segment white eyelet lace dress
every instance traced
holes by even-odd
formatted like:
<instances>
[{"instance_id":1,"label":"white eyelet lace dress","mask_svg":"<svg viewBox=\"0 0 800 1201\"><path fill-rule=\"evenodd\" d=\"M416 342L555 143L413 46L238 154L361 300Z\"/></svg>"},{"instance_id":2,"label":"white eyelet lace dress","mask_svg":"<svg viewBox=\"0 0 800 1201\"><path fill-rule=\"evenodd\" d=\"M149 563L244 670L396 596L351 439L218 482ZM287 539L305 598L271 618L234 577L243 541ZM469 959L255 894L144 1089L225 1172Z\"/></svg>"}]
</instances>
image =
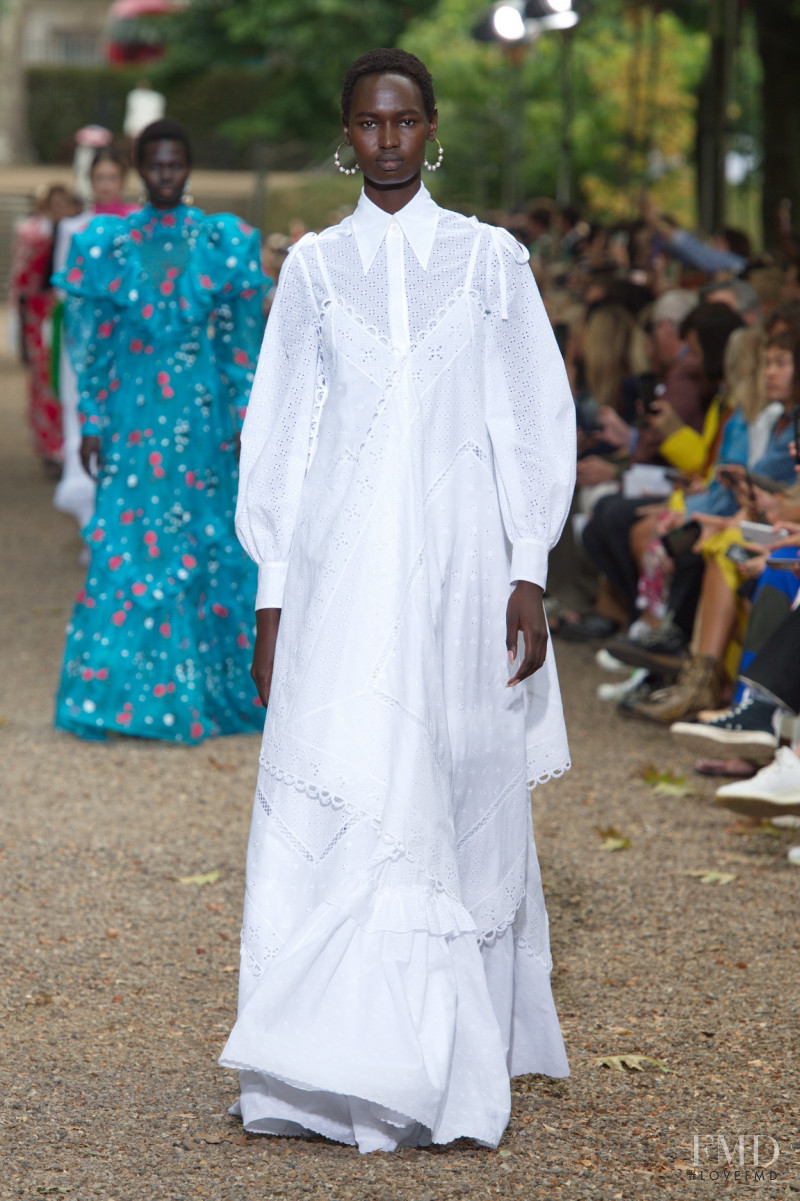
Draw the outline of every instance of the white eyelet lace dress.
<instances>
[{"instance_id":1,"label":"white eyelet lace dress","mask_svg":"<svg viewBox=\"0 0 800 1201\"><path fill-rule=\"evenodd\" d=\"M240 1112L247 1130L292 1136L313 1131L368 1151L469 1137L496 1146L510 1114L510 1075L532 1072L564 1077L569 1071L551 992L548 929L532 830L528 785L560 775L570 764L553 652L534 678L510 690L504 618L512 580L545 581L548 550L559 536L573 494L575 455L574 409L564 369L523 249L507 234L438 207L424 188L393 219L362 196L354 216L297 244L281 275L244 427L237 526L243 545L260 566L257 607L282 607L281 622L248 851L238 1018L219 1062L240 1071Z\"/></svg>"}]
</instances>

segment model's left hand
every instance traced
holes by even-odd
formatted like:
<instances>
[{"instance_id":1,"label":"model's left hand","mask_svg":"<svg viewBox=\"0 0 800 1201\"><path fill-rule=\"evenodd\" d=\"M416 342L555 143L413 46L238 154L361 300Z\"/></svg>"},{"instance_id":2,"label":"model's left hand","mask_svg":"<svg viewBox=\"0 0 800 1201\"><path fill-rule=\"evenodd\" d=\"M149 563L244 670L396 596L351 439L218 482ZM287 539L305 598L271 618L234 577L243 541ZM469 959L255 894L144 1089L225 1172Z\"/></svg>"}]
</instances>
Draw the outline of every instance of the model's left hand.
<instances>
[{"instance_id":1,"label":"model's left hand","mask_svg":"<svg viewBox=\"0 0 800 1201\"><path fill-rule=\"evenodd\" d=\"M543 588L531 582L521 581L514 587L508 602L506 615L507 631L506 642L510 663L514 663L517 656L518 633L523 632L525 653L516 673L508 682L507 686L511 687L534 674L544 664L548 642L548 628L543 602Z\"/></svg>"}]
</instances>

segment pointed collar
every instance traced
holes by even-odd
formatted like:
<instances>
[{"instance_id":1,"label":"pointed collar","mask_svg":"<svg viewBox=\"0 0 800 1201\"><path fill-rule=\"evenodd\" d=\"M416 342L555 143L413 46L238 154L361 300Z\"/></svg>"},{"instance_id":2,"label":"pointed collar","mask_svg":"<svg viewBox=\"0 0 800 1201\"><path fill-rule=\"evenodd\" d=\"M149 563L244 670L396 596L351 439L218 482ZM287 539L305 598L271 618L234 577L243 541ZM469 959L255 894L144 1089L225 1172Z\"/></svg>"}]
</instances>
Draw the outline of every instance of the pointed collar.
<instances>
[{"instance_id":1,"label":"pointed collar","mask_svg":"<svg viewBox=\"0 0 800 1201\"><path fill-rule=\"evenodd\" d=\"M419 190L409 202L393 216L387 213L368 199L363 190L356 209L349 220L357 244L365 275L370 268L393 219L397 222L423 270L427 268L435 237L440 209L433 200L425 186L421 185Z\"/></svg>"}]
</instances>

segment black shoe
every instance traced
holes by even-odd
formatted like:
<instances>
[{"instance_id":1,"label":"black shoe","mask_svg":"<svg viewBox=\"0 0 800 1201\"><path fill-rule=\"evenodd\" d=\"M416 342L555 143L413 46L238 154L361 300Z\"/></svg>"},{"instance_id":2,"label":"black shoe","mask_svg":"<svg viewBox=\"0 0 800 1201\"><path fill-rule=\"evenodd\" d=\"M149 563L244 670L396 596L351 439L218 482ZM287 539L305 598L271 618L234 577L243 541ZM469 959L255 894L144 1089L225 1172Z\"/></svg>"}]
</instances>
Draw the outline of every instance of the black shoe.
<instances>
[{"instance_id":1,"label":"black shoe","mask_svg":"<svg viewBox=\"0 0 800 1201\"><path fill-rule=\"evenodd\" d=\"M727 752L747 761L759 764L765 764L771 761L778 745L772 722L775 706L752 695L729 712L711 722L704 723L676 722L670 728L671 732L682 744L696 753L705 754L721 757Z\"/></svg>"},{"instance_id":2,"label":"black shoe","mask_svg":"<svg viewBox=\"0 0 800 1201\"><path fill-rule=\"evenodd\" d=\"M558 633L564 640L581 643L610 639L619 629L618 624L596 613L583 614L577 622L562 620L558 628Z\"/></svg>"},{"instance_id":3,"label":"black shoe","mask_svg":"<svg viewBox=\"0 0 800 1201\"><path fill-rule=\"evenodd\" d=\"M606 645L610 654L629 666L643 667L669 678L677 677L687 657L688 653L685 634L675 624L667 624L646 632L634 638L624 636L610 640Z\"/></svg>"}]
</instances>

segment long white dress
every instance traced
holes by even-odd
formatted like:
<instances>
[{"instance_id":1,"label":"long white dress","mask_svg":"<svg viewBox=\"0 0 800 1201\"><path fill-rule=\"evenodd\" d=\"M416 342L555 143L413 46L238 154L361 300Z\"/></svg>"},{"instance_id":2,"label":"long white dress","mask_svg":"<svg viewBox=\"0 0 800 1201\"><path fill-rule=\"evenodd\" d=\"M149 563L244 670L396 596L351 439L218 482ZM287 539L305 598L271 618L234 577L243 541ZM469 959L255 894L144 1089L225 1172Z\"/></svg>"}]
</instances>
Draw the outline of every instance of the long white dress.
<instances>
[{"instance_id":1,"label":"long white dress","mask_svg":"<svg viewBox=\"0 0 800 1201\"><path fill-rule=\"evenodd\" d=\"M282 1135L314 1131L368 1151L470 1137L497 1145L510 1113L510 1075L534 1072L564 1077L569 1071L551 992L548 928L533 837L528 785L563 773L569 757L552 648L535 678L510 690L504 618L512 579L545 583L548 550L560 535L573 491L575 455L573 404L561 359L522 248L507 234L438 207L424 188L393 219L363 196L352 218L299 242L282 271L244 427L237 527L244 546L260 566L257 607L283 608L248 851L238 1018L219 1062L240 1070L240 1101L234 1109L249 1130Z\"/></svg>"}]
</instances>

